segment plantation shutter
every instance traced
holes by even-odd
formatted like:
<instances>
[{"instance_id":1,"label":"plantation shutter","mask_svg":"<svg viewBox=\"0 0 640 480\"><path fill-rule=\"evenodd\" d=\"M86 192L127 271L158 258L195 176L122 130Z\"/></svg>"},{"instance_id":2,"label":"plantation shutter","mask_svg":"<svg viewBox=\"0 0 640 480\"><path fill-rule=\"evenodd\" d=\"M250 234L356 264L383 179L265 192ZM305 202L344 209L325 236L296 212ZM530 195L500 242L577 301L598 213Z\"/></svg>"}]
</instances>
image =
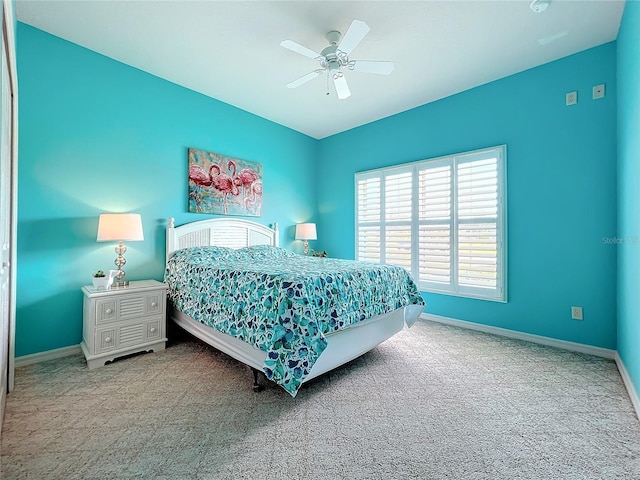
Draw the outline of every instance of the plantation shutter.
<instances>
[{"instance_id":1,"label":"plantation shutter","mask_svg":"<svg viewBox=\"0 0 640 480\"><path fill-rule=\"evenodd\" d=\"M381 262L381 175L360 178L357 182L357 204L356 217L357 229L356 258L362 261Z\"/></svg>"},{"instance_id":2,"label":"plantation shutter","mask_svg":"<svg viewBox=\"0 0 640 480\"><path fill-rule=\"evenodd\" d=\"M385 230L385 263L402 266L411 272L412 213L412 171L409 167L385 176L385 195L384 200Z\"/></svg>"},{"instance_id":3,"label":"plantation shutter","mask_svg":"<svg viewBox=\"0 0 640 480\"><path fill-rule=\"evenodd\" d=\"M497 249L498 182L497 157L474 159L476 155L468 158L461 157L458 163L457 174L458 249L458 282L460 290L497 289Z\"/></svg>"},{"instance_id":4,"label":"plantation shutter","mask_svg":"<svg viewBox=\"0 0 640 480\"><path fill-rule=\"evenodd\" d=\"M506 146L490 148L356 174L356 259L398 265L410 271L421 290L491 300L506 301L506 231L505 178Z\"/></svg>"},{"instance_id":5,"label":"plantation shutter","mask_svg":"<svg viewBox=\"0 0 640 480\"><path fill-rule=\"evenodd\" d=\"M442 165L434 164L424 168L420 168L418 176L419 180L419 247L418 280L420 284L434 284L440 287L449 286L452 280L452 271L451 250L453 229L452 224L452 164Z\"/></svg>"}]
</instances>

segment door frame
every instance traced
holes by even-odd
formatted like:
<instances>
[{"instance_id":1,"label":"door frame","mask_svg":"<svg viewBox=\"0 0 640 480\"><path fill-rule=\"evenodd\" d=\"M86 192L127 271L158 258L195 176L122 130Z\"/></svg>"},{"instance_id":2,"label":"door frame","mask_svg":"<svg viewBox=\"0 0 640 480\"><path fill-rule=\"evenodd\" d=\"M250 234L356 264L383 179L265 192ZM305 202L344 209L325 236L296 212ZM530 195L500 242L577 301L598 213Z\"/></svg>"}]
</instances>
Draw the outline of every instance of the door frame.
<instances>
[{"instance_id":1,"label":"door frame","mask_svg":"<svg viewBox=\"0 0 640 480\"><path fill-rule=\"evenodd\" d=\"M10 164L11 168L10 179L11 188L10 199L10 251L9 260L10 264L9 285L9 317L8 334L7 393L12 391L15 386L15 339L16 317L17 249L17 199L18 177L18 91L15 34L16 20L13 0L2 0L2 33L4 37L5 49L7 54L6 58L12 94L11 103L11 143Z\"/></svg>"}]
</instances>

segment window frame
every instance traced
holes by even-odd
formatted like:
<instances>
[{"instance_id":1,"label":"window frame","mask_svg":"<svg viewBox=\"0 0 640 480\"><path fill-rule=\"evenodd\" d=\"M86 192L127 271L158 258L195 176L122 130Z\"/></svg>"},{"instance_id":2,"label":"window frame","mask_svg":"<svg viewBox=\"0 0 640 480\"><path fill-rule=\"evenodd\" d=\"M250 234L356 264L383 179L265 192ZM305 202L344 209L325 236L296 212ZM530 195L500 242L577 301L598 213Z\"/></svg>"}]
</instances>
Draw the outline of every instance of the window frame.
<instances>
[{"instance_id":1,"label":"window frame","mask_svg":"<svg viewBox=\"0 0 640 480\"><path fill-rule=\"evenodd\" d=\"M412 210L410 226L411 238L410 271L421 291L507 303L507 191L506 172L507 149L505 144L491 147L359 172L354 174L355 206L355 259L361 259L360 240L360 228L366 227L373 228L377 227L380 240L378 262L386 263L386 227L395 224L386 219L386 200L385 181L388 176L410 171L412 184L411 193ZM460 226L466 224L477 225L483 222L495 226L496 262L496 273L495 288L466 285L460 285L460 257L459 232ZM458 178L460 165L495 158L496 180L496 208L495 219L491 216L483 216L461 219L458 209ZM428 224L449 225L449 245L453 245L449 252L449 283L445 284L420 279L420 227ZM420 218L420 170L438 168L450 166L450 185L449 196L450 212L448 220L433 221ZM359 183L372 179L380 179L380 196L378 221L360 222ZM372 261L370 254L365 260Z\"/></svg>"}]
</instances>

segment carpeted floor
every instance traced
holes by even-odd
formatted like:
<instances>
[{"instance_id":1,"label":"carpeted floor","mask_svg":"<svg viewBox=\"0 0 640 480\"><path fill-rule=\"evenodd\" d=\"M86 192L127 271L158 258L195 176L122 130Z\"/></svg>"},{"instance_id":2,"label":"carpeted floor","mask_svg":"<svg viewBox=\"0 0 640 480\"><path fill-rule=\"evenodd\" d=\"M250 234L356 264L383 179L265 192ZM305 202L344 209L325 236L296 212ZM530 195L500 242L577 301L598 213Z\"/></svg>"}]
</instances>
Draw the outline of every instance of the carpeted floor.
<instances>
[{"instance_id":1,"label":"carpeted floor","mask_svg":"<svg viewBox=\"0 0 640 480\"><path fill-rule=\"evenodd\" d=\"M304 386L295 400L272 383L260 394L253 393L251 371L236 361L186 336L176 341L163 352L134 356L89 372L82 356L73 356L17 369L15 391L8 396L1 445L1 479L258 479L536 479L640 479L640 425L613 361L420 320L414 327L403 332L357 360Z\"/></svg>"}]
</instances>

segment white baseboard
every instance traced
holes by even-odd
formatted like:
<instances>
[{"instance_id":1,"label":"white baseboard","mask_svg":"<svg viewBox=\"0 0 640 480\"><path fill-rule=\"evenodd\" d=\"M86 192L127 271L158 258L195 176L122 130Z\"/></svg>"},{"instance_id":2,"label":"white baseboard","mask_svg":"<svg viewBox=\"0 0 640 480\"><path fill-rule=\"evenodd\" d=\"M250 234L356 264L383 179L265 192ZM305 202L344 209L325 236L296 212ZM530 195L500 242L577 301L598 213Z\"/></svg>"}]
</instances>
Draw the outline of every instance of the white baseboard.
<instances>
[{"instance_id":1,"label":"white baseboard","mask_svg":"<svg viewBox=\"0 0 640 480\"><path fill-rule=\"evenodd\" d=\"M616 351L615 361L624 383L637 416L640 420L640 398L634 386L621 358Z\"/></svg>"},{"instance_id":2,"label":"white baseboard","mask_svg":"<svg viewBox=\"0 0 640 480\"><path fill-rule=\"evenodd\" d=\"M493 334L516 339L577 352L612 359L616 358L617 352L614 350L567 341L531 334L516 331L492 326L465 321L437 315L422 313L421 318L432 321Z\"/></svg>"},{"instance_id":3,"label":"white baseboard","mask_svg":"<svg viewBox=\"0 0 640 480\"><path fill-rule=\"evenodd\" d=\"M41 362L64 357L77 354L82 352L80 345L75 345L33 354L26 355L15 358L15 366L16 368Z\"/></svg>"}]
</instances>

